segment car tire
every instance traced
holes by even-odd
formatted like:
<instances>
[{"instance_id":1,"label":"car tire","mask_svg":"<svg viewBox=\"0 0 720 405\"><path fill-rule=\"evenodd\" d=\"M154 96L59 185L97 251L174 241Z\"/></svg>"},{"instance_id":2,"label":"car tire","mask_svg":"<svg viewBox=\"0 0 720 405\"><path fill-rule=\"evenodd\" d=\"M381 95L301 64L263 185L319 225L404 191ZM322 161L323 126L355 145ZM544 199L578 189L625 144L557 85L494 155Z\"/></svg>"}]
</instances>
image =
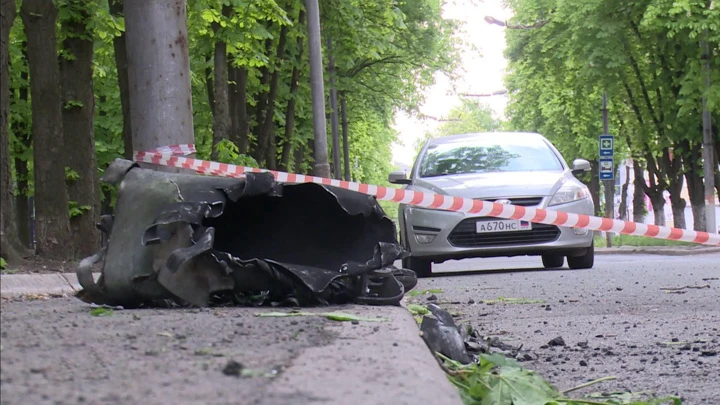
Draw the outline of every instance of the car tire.
<instances>
[{"instance_id":1,"label":"car tire","mask_svg":"<svg viewBox=\"0 0 720 405\"><path fill-rule=\"evenodd\" d=\"M542 262L544 267L548 269L555 268L561 268L564 264L564 256L556 254L543 254L542 257Z\"/></svg>"},{"instance_id":2,"label":"car tire","mask_svg":"<svg viewBox=\"0 0 720 405\"><path fill-rule=\"evenodd\" d=\"M430 277L432 273L432 261L418 258L408 257L401 260L403 267L414 271L418 278L423 278Z\"/></svg>"},{"instance_id":3,"label":"car tire","mask_svg":"<svg viewBox=\"0 0 720 405\"><path fill-rule=\"evenodd\" d=\"M567 256L568 266L572 269L588 269L593 267L594 263L594 242L585 252L585 253L579 256Z\"/></svg>"}]
</instances>

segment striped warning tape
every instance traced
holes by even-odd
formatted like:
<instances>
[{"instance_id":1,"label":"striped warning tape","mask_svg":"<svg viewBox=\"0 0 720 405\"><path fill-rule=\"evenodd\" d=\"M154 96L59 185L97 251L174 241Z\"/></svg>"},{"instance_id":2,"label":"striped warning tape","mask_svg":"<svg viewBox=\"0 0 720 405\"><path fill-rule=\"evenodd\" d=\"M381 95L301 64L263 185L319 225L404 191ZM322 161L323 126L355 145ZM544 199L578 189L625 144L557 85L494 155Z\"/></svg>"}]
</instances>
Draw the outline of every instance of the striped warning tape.
<instances>
[{"instance_id":1,"label":"striped warning tape","mask_svg":"<svg viewBox=\"0 0 720 405\"><path fill-rule=\"evenodd\" d=\"M190 169L202 174L230 177L240 177L249 172L271 172L278 182L297 183L314 183L338 187L375 196L378 200L389 201L430 208L461 212L474 215L513 219L566 227L583 228L591 230L690 242L707 245L720 246L720 234L711 233L639 223L538 208L502 204L480 200L359 183L307 175L289 173L235 165L186 157L196 152L193 144L167 146L144 152L135 152L134 157L135 161L180 168Z\"/></svg>"}]
</instances>

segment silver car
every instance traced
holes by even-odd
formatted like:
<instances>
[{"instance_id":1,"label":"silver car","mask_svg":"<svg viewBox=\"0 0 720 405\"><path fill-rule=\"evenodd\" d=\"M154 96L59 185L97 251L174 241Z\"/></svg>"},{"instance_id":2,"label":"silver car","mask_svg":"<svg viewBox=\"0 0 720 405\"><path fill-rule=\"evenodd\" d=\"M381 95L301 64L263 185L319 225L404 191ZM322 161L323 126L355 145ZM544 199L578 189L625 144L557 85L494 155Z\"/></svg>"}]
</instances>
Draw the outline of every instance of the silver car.
<instances>
[{"instance_id":1,"label":"silver car","mask_svg":"<svg viewBox=\"0 0 720 405\"><path fill-rule=\"evenodd\" d=\"M391 183L403 185L407 189L523 206L529 206L589 215L593 215L594 205L588 188L573 175L591 170L588 160L576 159L571 168L548 139L536 133L493 132L450 136L429 140L421 150L408 178L405 172L392 172L388 178ZM504 256L539 255L545 268L563 267L566 256L568 265L572 269L591 268L594 263L593 231L498 218L472 216L464 213L399 204L400 243L412 254L403 261L403 266L413 270L422 278L431 275L432 263L439 263L451 259Z\"/></svg>"}]
</instances>

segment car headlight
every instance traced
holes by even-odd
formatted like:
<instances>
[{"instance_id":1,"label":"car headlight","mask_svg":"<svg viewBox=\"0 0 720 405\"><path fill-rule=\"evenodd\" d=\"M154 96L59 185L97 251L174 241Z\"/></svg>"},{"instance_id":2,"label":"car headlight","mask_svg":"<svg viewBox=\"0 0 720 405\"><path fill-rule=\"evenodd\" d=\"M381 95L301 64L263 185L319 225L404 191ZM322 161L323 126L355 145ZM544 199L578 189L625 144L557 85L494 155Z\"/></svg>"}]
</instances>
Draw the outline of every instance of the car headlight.
<instances>
[{"instance_id":1,"label":"car headlight","mask_svg":"<svg viewBox=\"0 0 720 405\"><path fill-rule=\"evenodd\" d=\"M549 206L551 206L568 203L570 202L588 198L590 194L588 189L583 185L578 184L573 182L566 182L554 195L550 201Z\"/></svg>"}]
</instances>

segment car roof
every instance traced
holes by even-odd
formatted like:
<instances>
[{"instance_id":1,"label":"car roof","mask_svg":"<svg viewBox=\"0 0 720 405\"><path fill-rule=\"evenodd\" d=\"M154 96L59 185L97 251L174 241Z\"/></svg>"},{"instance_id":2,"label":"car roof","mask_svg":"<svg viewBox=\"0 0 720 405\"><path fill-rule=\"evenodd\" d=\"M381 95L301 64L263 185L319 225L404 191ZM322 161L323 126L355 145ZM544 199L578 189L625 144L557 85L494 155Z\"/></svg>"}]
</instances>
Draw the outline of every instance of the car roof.
<instances>
[{"instance_id":1,"label":"car roof","mask_svg":"<svg viewBox=\"0 0 720 405\"><path fill-rule=\"evenodd\" d=\"M506 139L530 139L534 138L538 140L547 140L545 137L537 133L529 132L480 132L478 133L471 133L438 137L429 140L429 145L438 145L451 143L483 137L488 137Z\"/></svg>"}]
</instances>

